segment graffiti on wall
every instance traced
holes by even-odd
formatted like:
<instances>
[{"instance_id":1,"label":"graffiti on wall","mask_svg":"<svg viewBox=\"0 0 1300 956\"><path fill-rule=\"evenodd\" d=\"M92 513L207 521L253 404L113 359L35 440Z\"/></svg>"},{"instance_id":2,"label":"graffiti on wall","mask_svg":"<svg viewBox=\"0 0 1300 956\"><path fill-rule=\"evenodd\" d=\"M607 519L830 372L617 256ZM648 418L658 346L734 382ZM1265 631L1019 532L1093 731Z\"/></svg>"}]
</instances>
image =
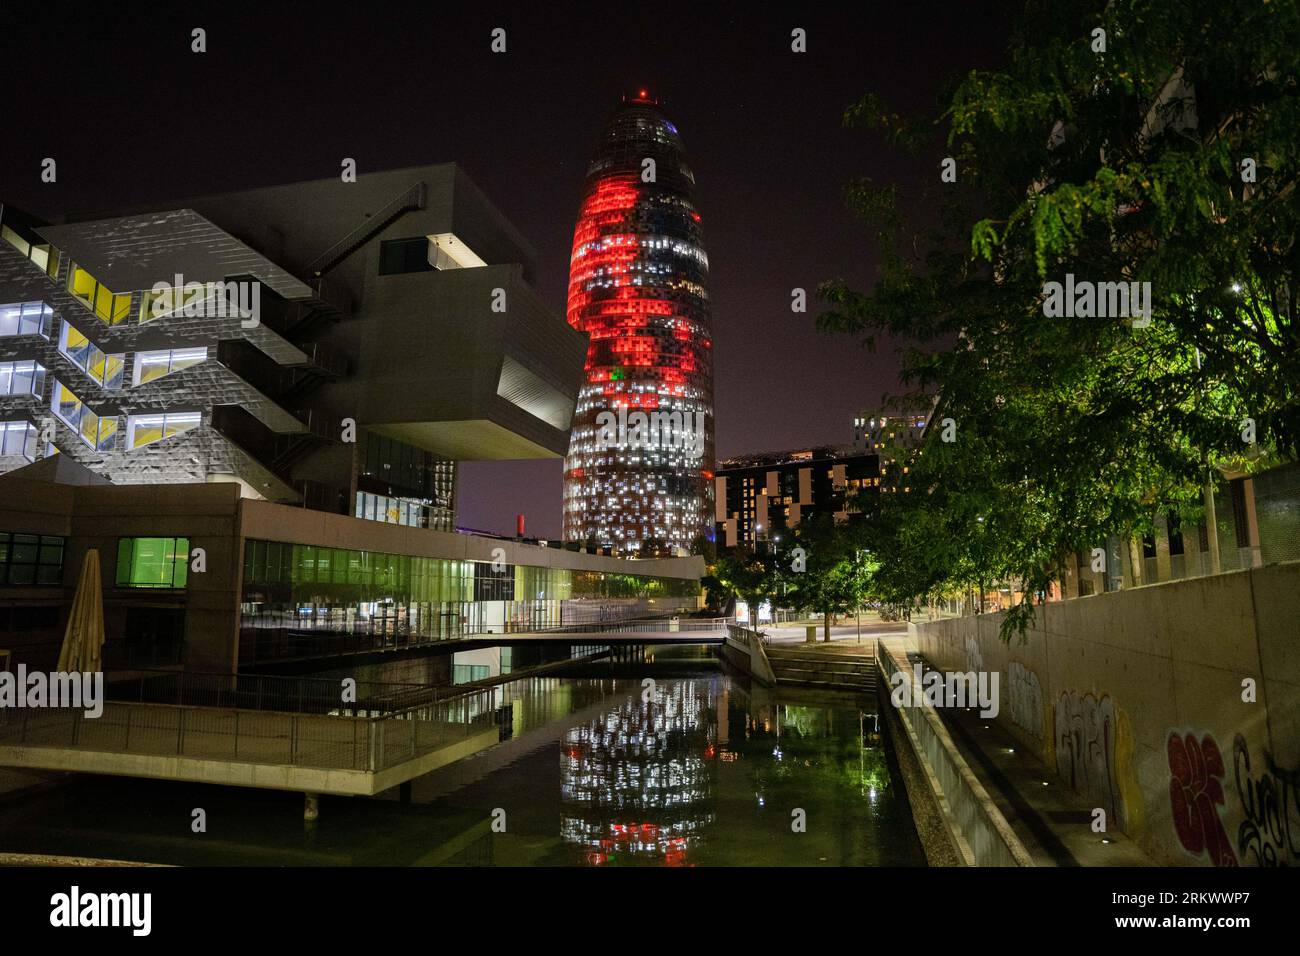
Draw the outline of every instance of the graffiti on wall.
<instances>
[{"instance_id":1,"label":"graffiti on wall","mask_svg":"<svg viewBox=\"0 0 1300 956\"><path fill-rule=\"evenodd\" d=\"M1017 726L1036 737L1042 737L1042 697L1040 683L1035 672L1014 661L1008 666L1008 691L1010 703L1010 718Z\"/></svg>"},{"instance_id":2,"label":"graffiti on wall","mask_svg":"<svg viewBox=\"0 0 1300 956\"><path fill-rule=\"evenodd\" d=\"M1139 800L1136 781L1132 779L1132 735L1128 723L1108 694L1099 699L1092 694L1070 691L1060 694L1055 709L1056 760L1058 774L1078 793L1090 800L1094 806L1104 808L1108 816L1126 831L1134 824Z\"/></svg>"},{"instance_id":3,"label":"graffiti on wall","mask_svg":"<svg viewBox=\"0 0 1300 956\"><path fill-rule=\"evenodd\" d=\"M1264 765L1258 778L1252 777L1252 767L1248 745L1241 733L1234 737L1233 755L1235 787L1242 803L1244 819L1238 830L1237 848L1243 860L1253 861L1257 866L1278 866L1300 864L1300 770L1286 770L1276 765L1267 751L1263 753Z\"/></svg>"},{"instance_id":4,"label":"graffiti on wall","mask_svg":"<svg viewBox=\"0 0 1300 956\"><path fill-rule=\"evenodd\" d=\"M1224 805L1223 777L1227 774L1218 744L1210 734L1204 734L1198 741L1195 733L1171 732L1167 740L1172 820L1181 844L1188 852L1197 857L1207 854L1214 866L1237 866L1238 862L1224 828L1218 808Z\"/></svg>"}]
</instances>

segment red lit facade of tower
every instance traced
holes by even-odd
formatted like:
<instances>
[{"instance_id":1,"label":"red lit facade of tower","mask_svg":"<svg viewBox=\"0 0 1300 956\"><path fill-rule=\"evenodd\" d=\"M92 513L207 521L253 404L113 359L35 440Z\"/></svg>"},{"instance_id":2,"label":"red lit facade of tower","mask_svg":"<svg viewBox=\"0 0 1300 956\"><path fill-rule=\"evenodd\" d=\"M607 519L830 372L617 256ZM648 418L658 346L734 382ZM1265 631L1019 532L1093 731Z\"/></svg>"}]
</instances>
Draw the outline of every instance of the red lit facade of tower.
<instances>
[{"instance_id":1,"label":"red lit facade of tower","mask_svg":"<svg viewBox=\"0 0 1300 956\"><path fill-rule=\"evenodd\" d=\"M566 540L597 544L621 554L647 556L671 554L713 536L714 450L712 387L712 339L707 292L708 263L702 240L701 218L694 204L694 181L677 131L653 99L644 92L625 100L605 129L588 172L573 242L567 312L569 323L590 336L584 380L574 416L564 482L564 533Z\"/></svg>"}]
</instances>

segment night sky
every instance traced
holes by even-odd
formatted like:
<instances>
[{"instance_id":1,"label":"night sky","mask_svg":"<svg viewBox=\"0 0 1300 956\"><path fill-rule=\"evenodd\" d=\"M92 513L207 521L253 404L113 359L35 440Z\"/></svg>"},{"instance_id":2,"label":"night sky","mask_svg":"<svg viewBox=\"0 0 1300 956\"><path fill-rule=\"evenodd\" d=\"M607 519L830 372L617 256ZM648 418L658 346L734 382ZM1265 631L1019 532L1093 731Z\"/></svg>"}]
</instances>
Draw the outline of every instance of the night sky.
<instances>
[{"instance_id":1,"label":"night sky","mask_svg":"<svg viewBox=\"0 0 1300 956\"><path fill-rule=\"evenodd\" d=\"M458 162L539 251L539 291L562 315L572 233L585 171L596 137L621 95L644 88L660 98L690 152L711 269L718 455L850 442L854 413L897 388L897 357L814 331L815 301L804 316L790 312L790 290L839 276L866 287L874 274L873 250L843 203L844 183L856 176L914 184L938 169L884 148L877 138L841 127L843 109L871 90L902 111L930 108L946 75L996 64L1008 23L997 0L792 6L738 4L534 5L525 12L472 3L467 14L447 4L220 5L186 4L184 11L127 3L98 5L75 17L62 5L7 4L0 14L0 61L8 67L0 98L0 200L44 216L337 175L342 157L356 157L360 172L445 161ZM526 512L531 535L559 537L562 463L558 461L465 464L460 471L459 524L513 533L515 512ZM58 184L39 183L41 159L58 159ZM208 53L190 53L190 29L208 30ZM508 53L490 53L490 31L506 28ZM808 53L790 52L792 28L807 30Z\"/></svg>"}]
</instances>

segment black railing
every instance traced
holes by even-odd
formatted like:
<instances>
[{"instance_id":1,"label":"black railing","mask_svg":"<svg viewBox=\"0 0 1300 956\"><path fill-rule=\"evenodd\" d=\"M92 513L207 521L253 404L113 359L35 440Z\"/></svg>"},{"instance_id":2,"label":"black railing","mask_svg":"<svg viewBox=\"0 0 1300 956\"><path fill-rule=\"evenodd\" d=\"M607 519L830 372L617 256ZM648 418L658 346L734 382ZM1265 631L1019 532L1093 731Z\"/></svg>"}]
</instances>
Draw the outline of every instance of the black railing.
<instances>
[{"instance_id":1,"label":"black railing","mask_svg":"<svg viewBox=\"0 0 1300 956\"><path fill-rule=\"evenodd\" d=\"M567 635L582 636L608 634L706 634L720 639L726 636L728 619L678 619L674 625L672 618L647 619L613 622L597 622L547 627L510 622L500 631L468 631L461 626L434 634L416 632L404 622L392 617L350 622L339 621L297 622L282 625L258 626L246 622L241 631L240 660L245 666L257 663L350 655L421 648L450 640L507 638L512 634Z\"/></svg>"},{"instance_id":2,"label":"black railing","mask_svg":"<svg viewBox=\"0 0 1300 956\"><path fill-rule=\"evenodd\" d=\"M311 262L306 269L309 275L319 276L340 261L406 211L424 208L426 189L424 181L419 181L391 200Z\"/></svg>"},{"instance_id":3,"label":"black railing","mask_svg":"<svg viewBox=\"0 0 1300 956\"><path fill-rule=\"evenodd\" d=\"M126 672L105 671L106 695L110 701L298 713L379 716L433 703L439 699L438 689L429 685L404 683L363 681L347 682L337 679L249 674L227 674L146 669Z\"/></svg>"}]
</instances>

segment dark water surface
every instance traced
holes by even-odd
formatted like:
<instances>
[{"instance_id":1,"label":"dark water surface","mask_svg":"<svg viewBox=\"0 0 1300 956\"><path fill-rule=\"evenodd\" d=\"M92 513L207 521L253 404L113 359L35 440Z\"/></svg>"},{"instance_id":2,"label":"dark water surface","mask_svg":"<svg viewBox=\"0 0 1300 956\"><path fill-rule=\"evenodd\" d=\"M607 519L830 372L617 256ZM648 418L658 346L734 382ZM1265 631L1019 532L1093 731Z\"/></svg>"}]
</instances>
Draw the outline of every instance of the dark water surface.
<instances>
[{"instance_id":1,"label":"dark water surface","mask_svg":"<svg viewBox=\"0 0 1300 956\"><path fill-rule=\"evenodd\" d=\"M714 672L669 677L647 668L655 683L607 677L523 678L510 684L501 744L413 782L408 803L394 791L375 799L322 797L318 822L303 823L301 794L102 777L64 776L36 789L0 797L0 850L192 865L865 865L923 865L924 860L887 738L878 731L874 700L765 690ZM206 833L191 832L195 808L206 811Z\"/></svg>"}]
</instances>

